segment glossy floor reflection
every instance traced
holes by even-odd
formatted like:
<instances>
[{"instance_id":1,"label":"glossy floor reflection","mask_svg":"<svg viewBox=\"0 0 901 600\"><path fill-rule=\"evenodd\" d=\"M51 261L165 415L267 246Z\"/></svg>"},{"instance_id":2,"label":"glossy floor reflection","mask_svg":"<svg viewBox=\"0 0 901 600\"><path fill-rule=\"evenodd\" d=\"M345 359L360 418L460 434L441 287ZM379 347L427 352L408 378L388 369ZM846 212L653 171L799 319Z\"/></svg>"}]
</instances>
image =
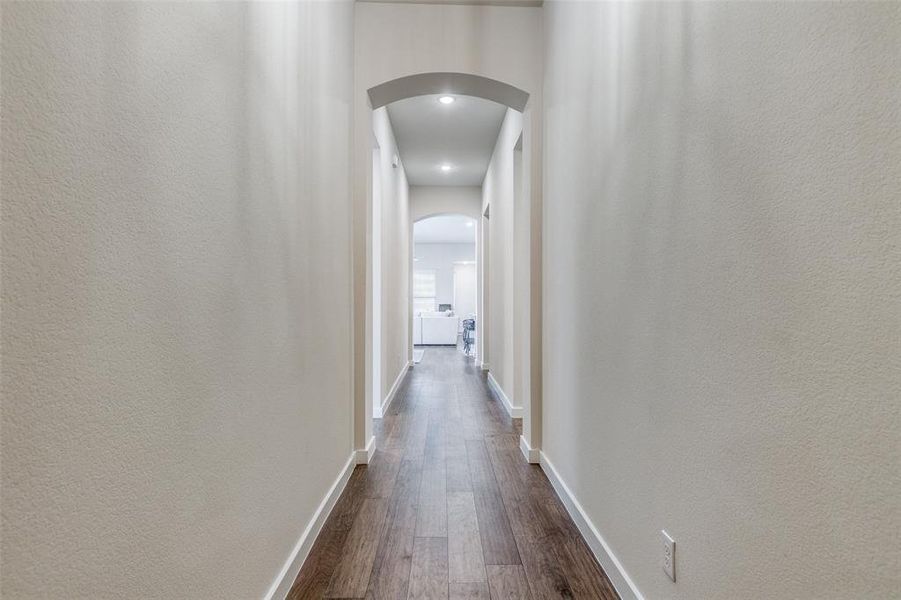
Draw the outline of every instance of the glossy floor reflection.
<instances>
[{"instance_id":1,"label":"glossy floor reflection","mask_svg":"<svg viewBox=\"0 0 901 600\"><path fill-rule=\"evenodd\" d=\"M539 467L525 463L519 449L519 421L512 421L488 387L484 374L455 347L431 347L407 377L384 418L376 421L377 450L370 466L357 467L314 546L288 597L292 599L345 598L437 599L564 598L609 599L618 597Z\"/></svg>"}]
</instances>

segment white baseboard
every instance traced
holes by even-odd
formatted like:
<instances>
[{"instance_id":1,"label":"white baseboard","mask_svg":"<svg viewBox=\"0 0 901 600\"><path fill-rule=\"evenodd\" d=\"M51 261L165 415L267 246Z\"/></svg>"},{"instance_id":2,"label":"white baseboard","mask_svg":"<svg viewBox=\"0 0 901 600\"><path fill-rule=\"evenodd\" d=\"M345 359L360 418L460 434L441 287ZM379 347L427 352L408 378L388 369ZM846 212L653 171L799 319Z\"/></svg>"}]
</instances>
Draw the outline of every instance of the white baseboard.
<instances>
[{"instance_id":1,"label":"white baseboard","mask_svg":"<svg viewBox=\"0 0 901 600\"><path fill-rule=\"evenodd\" d=\"M355 451L354 456L356 465L368 465L371 461L376 448L375 437L372 436L364 449L359 449Z\"/></svg>"},{"instance_id":2,"label":"white baseboard","mask_svg":"<svg viewBox=\"0 0 901 600\"><path fill-rule=\"evenodd\" d=\"M354 469L356 451L349 458L338 477L317 508L313 516L294 547L278 575L265 596L263 600L283 600L290 590L312 548L313 544L325 523L330 513L344 489Z\"/></svg>"},{"instance_id":3,"label":"white baseboard","mask_svg":"<svg viewBox=\"0 0 901 600\"><path fill-rule=\"evenodd\" d=\"M520 407L514 406L511 401L504 392L498 382L496 381L491 372L488 372L487 379L489 384L501 400L504 406L511 418L522 418L523 409Z\"/></svg>"},{"instance_id":4,"label":"white baseboard","mask_svg":"<svg viewBox=\"0 0 901 600\"><path fill-rule=\"evenodd\" d=\"M520 449L529 464L540 464L540 451L531 447L525 437L521 435L520 438Z\"/></svg>"},{"instance_id":5,"label":"white baseboard","mask_svg":"<svg viewBox=\"0 0 901 600\"><path fill-rule=\"evenodd\" d=\"M404 366L400 371L386 397L380 406L373 406L373 418L381 418L386 414L389 407L393 401L404 378L413 365L412 360L408 360Z\"/></svg>"},{"instance_id":6,"label":"white baseboard","mask_svg":"<svg viewBox=\"0 0 901 600\"><path fill-rule=\"evenodd\" d=\"M624 600L644 600L642 595L606 542L585 512L581 505L561 478L545 454L539 451L540 457L540 465L596 558L606 573L620 597Z\"/></svg>"}]
</instances>

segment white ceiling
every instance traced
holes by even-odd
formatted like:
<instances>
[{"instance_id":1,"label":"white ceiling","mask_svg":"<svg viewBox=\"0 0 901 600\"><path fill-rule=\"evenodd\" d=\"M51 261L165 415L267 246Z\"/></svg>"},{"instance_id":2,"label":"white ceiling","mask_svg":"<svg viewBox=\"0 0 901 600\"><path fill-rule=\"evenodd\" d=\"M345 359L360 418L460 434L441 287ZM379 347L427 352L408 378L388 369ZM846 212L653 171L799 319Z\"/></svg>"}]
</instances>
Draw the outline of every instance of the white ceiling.
<instances>
[{"instance_id":1,"label":"white ceiling","mask_svg":"<svg viewBox=\"0 0 901 600\"><path fill-rule=\"evenodd\" d=\"M491 101L469 96L455 96L453 104L440 104L436 95L425 95L402 100L386 105L408 181L412 185L478 186L482 184L506 110L505 106ZM451 171L443 172L440 168L442 164L452 165Z\"/></svg>"},{"instance_id":2,"label":"white ceiling","mask_svg":"<svg viewBox=\"0 0 901 600\"><path fill-rule=\"evenodd\" d=\"M414 243L475 243L475 220L461 215L447 215L426 218L414 223Z\"/></svg>"}]
</instances>

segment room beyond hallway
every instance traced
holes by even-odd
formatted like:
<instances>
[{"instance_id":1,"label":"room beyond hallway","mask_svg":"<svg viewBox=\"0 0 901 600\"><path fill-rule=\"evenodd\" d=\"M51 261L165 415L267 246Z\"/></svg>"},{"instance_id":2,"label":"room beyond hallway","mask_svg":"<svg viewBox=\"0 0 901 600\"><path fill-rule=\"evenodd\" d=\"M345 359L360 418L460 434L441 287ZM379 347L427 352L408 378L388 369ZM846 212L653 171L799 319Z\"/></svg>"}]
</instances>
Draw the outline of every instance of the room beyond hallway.
<instances>
[{"instance_id":1,"label":"room beyond hallway","mask_svg":"<svg viewBox=\"0 0 901 600\"><path fill-rule=\"evenodd\" d=\"M499 401L491 395L483 372L455 347L435 347L426 349L422 361L411 370L384 418L376 421L377 450L370 466L358 466L324 527L288 597L293 600L328 598L540 598L618 598L540 468L523 462L519 447L520 424L510 419Z\"/></svg>"},{"instance_id":2,"label":"room beyond hallway","mask_svg":"<svg viewBox=\"0 0 901 600\"><path fill-rule=\"evenodd\" d=\"M478 288L476 234L476 219L462 214L447 214L420 219L413 223L412 290L412 312L411 319L412 341L414 348L414 364L416 360L415 348L422 349L433 346L449 346L460 345L466 335L472 343L472 332L464 328L465 322L477 320ZM468 349L472 352L471 342Z\"/></svg>"}]
</instances>

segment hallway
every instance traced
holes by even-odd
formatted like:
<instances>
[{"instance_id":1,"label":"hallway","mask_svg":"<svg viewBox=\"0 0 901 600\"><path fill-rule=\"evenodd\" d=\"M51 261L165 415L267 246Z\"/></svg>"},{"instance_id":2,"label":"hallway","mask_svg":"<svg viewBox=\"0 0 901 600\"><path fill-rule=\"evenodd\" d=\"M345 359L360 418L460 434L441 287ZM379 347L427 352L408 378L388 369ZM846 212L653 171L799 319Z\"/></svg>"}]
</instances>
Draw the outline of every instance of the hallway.
<instances>
[{"instance_id":1,"label":"hallway","mask_svg":"<svg viewBox=\"0 0 901 600\"><path fill-rule=\"evenodd\" d=\"M325 0L162 2L0 1L0 594L3 600L229 600L342 599L901 600L901 1ZM466 330L472 358L452 347Z\"/></svg>"},{"instance_id":2,"label":"hallway","mask_svg":"<svg viewBox=\"0 0 901 600\"><path fill-rule=\"evenodd\" d=\"M471 360L452 348L427 348L422 362L412 369L385 417L376 423L377 452L369 467L358 466L314 546L288 597L294 600L320 598L519 598L618 598L540 468L523 462L518 445L519 429L490 392L484 376Z\"/></svg>"}]
</instances>

